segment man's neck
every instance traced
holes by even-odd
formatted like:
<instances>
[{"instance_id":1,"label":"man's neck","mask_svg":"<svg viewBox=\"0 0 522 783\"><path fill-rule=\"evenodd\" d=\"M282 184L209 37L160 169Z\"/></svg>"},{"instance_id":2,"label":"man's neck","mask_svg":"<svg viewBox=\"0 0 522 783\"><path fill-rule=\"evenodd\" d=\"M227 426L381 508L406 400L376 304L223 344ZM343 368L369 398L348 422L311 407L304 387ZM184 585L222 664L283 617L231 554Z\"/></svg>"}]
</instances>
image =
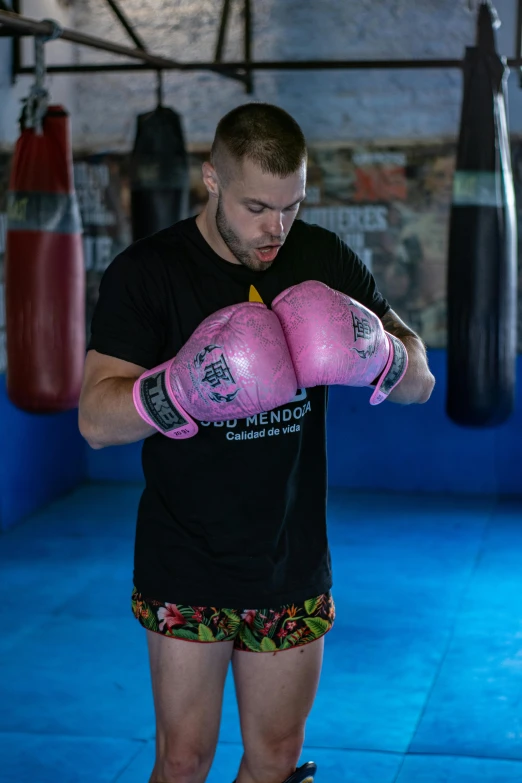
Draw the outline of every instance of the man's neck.
<instances>
[{"instance_id":1,"label":"man's neck","mask_svg":"<svg viewBox=\"0 0 522 783\"><path fill-rule=\"evenodd\" d=\"M215 253L225 260L236 265L240 263L231 252L219 233L216 226L215 219L206 205L196 218L196 224L200 232L205 240L210 246Z\"/></svg>"}]
</instances>

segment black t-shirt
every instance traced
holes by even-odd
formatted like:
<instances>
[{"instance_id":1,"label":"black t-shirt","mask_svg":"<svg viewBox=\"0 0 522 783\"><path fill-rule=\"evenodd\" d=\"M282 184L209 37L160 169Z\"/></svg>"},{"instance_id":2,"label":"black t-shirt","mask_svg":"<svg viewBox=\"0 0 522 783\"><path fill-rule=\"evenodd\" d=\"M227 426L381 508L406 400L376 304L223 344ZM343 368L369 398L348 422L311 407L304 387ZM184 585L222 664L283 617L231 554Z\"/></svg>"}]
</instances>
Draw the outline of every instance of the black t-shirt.
<instances>
[{"instance_id":1,"label":"black t-shirt","mask_svg":"<svg viewBox=\"0 0 522 783\"><path fill-rule=\"evenodd\" d=\"M269 608L314 597L330 589L332 582L326 526L327 469L326 452L326 420L327 392L324 386L299 390L292 403L248 419L216 423L200 422L197 436L177 442L158 433L144 440L142 454L145 488L139 505L135 545L134 584L145 597L164 602L233 608ZM249 300L250 286L254 286L268 306L282 290L306 280L318 280L354 298L382 317L389 308L365 265L334 233L296 219L271 269L259 272L225 261L209 247L192 217L131 245L112 262L102 278L99 300L93 318L90 348L149 369L173 357L205 317L224 307Z\"/></svg>"}]
</instances>

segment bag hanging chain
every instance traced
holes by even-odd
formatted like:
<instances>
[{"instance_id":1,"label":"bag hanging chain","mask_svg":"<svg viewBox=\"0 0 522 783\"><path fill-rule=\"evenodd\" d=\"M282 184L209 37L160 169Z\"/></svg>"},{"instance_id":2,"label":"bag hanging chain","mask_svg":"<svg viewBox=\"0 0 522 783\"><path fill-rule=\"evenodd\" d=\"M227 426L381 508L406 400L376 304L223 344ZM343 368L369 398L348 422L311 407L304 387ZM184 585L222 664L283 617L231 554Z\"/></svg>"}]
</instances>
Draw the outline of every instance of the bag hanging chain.
<instances>
[{"instance_id":1,"label":"bag hanging chain","mask_svg":"<svg viewBox=\"0 0 522 783\"><path fill-rule=\"evenodd\" d=\"M31 87L29 94L23 102L22 118L21 119L24 127L29 128L34 128L37 135L42 135L43 119L47 111L49 99L49 94L45 87L46 70L45 63L45 44L47 41L54 40L60 37L63 31L62 27L54 20L45 20L51 23L53 27L52 32L45 36L34 36L34 43L35 69L35 81Z\"/></svg>"}]
</instances>

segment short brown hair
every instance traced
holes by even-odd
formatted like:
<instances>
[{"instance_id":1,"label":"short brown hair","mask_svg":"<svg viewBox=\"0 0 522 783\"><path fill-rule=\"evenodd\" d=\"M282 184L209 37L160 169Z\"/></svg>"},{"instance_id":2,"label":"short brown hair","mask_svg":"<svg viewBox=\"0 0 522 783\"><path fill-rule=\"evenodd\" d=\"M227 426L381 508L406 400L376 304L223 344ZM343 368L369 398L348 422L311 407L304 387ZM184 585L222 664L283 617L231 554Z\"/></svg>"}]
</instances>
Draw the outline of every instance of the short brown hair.
<instances>
[{"instance_id":1,"label":"short brown hair","mask_svg":"<svg viewBox=\"0 0 522 783\"><path fill-rule=\"evenodd\" d=\"M263 172L283 178L295 173L307 158L306 142L300 126L287 112L276 106L266 103L248 103L235 108L223 117L218 124L211 150L211 164L218 169L222 179L227 180L230 173L225 158L230 157L234 163L241 163L246 157L259 166Z\"/></svg>"}]
</instances>

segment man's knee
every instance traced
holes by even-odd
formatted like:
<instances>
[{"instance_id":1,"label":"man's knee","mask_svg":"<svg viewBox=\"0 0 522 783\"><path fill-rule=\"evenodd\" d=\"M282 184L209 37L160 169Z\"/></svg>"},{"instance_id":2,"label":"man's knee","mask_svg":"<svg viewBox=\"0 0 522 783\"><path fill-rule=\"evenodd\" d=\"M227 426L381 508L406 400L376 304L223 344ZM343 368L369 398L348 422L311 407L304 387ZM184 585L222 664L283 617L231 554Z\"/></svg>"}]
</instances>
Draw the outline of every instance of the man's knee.
<instances>
[{"instance_id":1,"label":"man's knee","mask_svg":"<svg viewBox=\"0 0 522 783\"><path fill-rule=\"evenodd\" d=\"M265 739L254 748L245 749L244 761L252 778L260 783L264 783L268 780L281 783L287 779L295 770L301 755L304 738L304 731L299 731L282 738Z\"/></svg>"},{"instance_id":2,"label":"man's knee","mask_svg":"<svg viewBox=\"0 0 522 783\"><path fill-rule=\"evenodd\" d=\"M212 762L213 752L208 751L192 750L187 747L177 746L173 747L167 747L157 754L156 762L150 783L200 783L205 780Z\"/></svg>"}]
</instances>

